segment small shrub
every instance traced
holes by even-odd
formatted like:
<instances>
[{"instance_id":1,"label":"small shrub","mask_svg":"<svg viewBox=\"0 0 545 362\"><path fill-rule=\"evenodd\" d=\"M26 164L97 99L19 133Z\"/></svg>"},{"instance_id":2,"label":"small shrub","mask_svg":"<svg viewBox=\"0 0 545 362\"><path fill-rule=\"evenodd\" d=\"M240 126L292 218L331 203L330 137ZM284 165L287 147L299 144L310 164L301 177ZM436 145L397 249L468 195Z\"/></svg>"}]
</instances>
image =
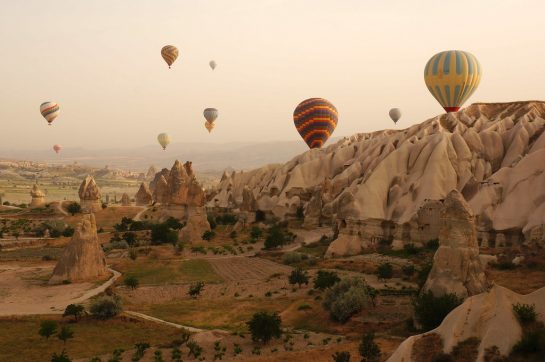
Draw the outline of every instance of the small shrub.
<instances>
[{"instance_id":1,"label":"small shrub","mask_svg":"<svg viewBox=\"0 0 545 362\"><path fill-rule=\"evenodd\" d=\"M57 332L57 326L58 328L57 322L50 320L45 320L40 323L40 327L38 332L40 336L44 337L47 339L53 335Z\"/></svg>"},{"instance_id":2,"label":"small shrub","mask_svg":"<svg viewBox=\"0 0 545 362\"><path fill-rule=\"evenodd\" d=\"M134 276L126 276L128 277L124 278L124 285L129 288L133 290L139 287L139 280Z\"/></svg>"},{"instance_id":3,"label":"small shrub","mask_svg":"<svg viewBox=\"0 0 545 362\"><path fill-rule=\"evenodd\" d=\"M301 262L302 260L302 254L297 252L287 252L289 253L285 253L282 257L282 260L283 264L289 265Z\"/></svg>"},{"instance_id":4,"label":"small shrub","mask_svg":"<svg viewBox=\"0 0 545 362\"><path fill-rule=\"evenodd\" d=\"M230 232L229 237L234 240L235 239L237 238L237 232L238 231L234 230Z\"/></svg>"},{"instance_id":5,"label":"small shrub","mask_svg":"<svg viewBox=\"0 0 545 362\"><path fill-rule=\"evenodd\" d=\"M403 247L406 254L411 255L415 255L419 253L420 251L420 249L416 247L413 243L408 243L403 246Z\"/></svg>"},{"instance_id":6,"label":"small shrub","mask_svg":"<svg viewBox=\"0 0 545 362\"><path fill-rule=\"evenodd\" d=\"M66 350L62 349L64 350L59 354L53 353L51 360L51 362L70 362L72 361L69 357L66 351Z\"/></svg>"},{"instance_id":7,"label":"small shrub","mask_svg":"<svg viewBox=\"0 0 545 362\"><path fill-rule=\"evenodd\" d=\"M308 285L309 281L308 272L300 268L297 268L293 270L289 276L289 283L292 284L297 284L299 288L300 288L302 284Z\"/></svg>"},{"instance_id":8,"label":"small shrub","mask_svg":"<svg viewBox=\"0 0 545 362\"><path fill-rule=\"evenodd\" d=\"M122 306L121 301L118 297L103 296L103 297L98 298L92 302L90 309L91 314L97 318L103 320L112 318L119 314L122 310Z\"/></svg>"},{"instance_id":9,"label":"small shrub","mask_svg":"<svg viewBox=\"0 0 545 362\"><path fill-rule=\"evenodd\" d=\"M85 313L85 309L83 305L75 304L71 304L66 307L66 308L63 314L63 317L69 316L73 316L75 321L77 322L79 317L80 317Z\"/></svg>"},{"instance_id":10,"label":"small shrub","mask_svg":"<svg viewBox=\"0 0 545 362\"><path fill-rule=\"evenodd\" d=\"M410 264L406 264L408 265L403 265L402 270L403 274L408 277L409 277L413 276L415 272L415 268L414 265Z\"/></svg>"},{"instance_id":11,"label":"small shrub","mask_svg":"<svg viewBox=\"0 0 545 362\"><path fill-rule=\"evenodd\" d=\"M154 362L164 362L163 358L162 357L162 351L160 350L156 350L154 353Z\"/></svg>"},{"instance_id":12,"label":"small shrub","mask_svg":"<svg viewBox=\"0 0 545 362\"><path fill-rule=\"evenodd\" d=\"M381 352L379 347L374 340L374 333L366 333L363 337L359 345L359 352L362 358L362 362L378 362L380 359Z\"/></svg>"},{"instance_id":13,"label":"small shrub","mask_svg":"<svg viewBox=\"0 0 545 362\"><path fill-rule=\"evenodd\" d=\"M431 250L436 250L439 248L440 244L438 239L431 239L426 242L426 249Z\"/></svg>"},{"instance_id":14,"label":"small shrub","mask_svg":"<svg viewBox=\"0 0 545 362\"><path fill-rule=\"evenodd\" d=\"M524 325L529 324L536 321L537 314L535 310L535 306L533 303L532 305L526 304L520 304L518 303L512 306L512 307L520 323Z\"/></svg>"},{"instance_id":15,"label":"small shrub","mask_svg":"<svg viewBox=\"0 0 545 362\"><path fill-rule=\"evenodd\" d=\"M346 322L351 316L361 311L370 302L369 289L365 281L359 278L348 278L342 280L326 291L323 303L324 308L329 311L332 318L333 319L342 323Z\"/></svg>"},{"instance_id":16,"label":"small shrub","mask_svg":"<svg viewBox=\"0 0 545 362\"><path fill-rule=\"evenodd\" d=\"M303 221L305 216L304 213L305 210L303 206L299 206L296 211L296 219Z\"/></svg>"},{"instance_id":17,"label":"small shrub","mask_svg":"<svg viewBox=\"0 0 545 362\"><path fill-rule=\"evenodd\" d=\"M204 288L205 284L204 282L197 282L190 285L188 293L192 298L197 298L200 294Z\"/></svg>"},{"instance_id":18,"label":"small shrub","mask_svg":"<svg viewBox=\"0 0 545 362\"><path fill-rule=\"evenodd\" d=\"M62 236L67 237L72 237L75 231L76 230L72 227L68 226L63 230L62 235Z\"/></svg>"},{"instance_id":19,"label":"small shrub","mask_svg":"<svg viewBox=\"0 0 545 362\"><path fill-rule=\"evenodd\" d=\"M207 215L207 219L211 229L214 230L217 226L217 224L215 219L213 215Z\"/></svg>"},{"instance_id":20,"label":"small shrub","mask_svg":"<svg viewBox=\"0 0 545 362\"><path fill-rule=\"evenodd\" d=\"M214 231L210 230L207 230L203 233L202 238L202 239L208 241L212 240L215 236L216 235Z\"/></svg>"},{"instance_id":21,"label":"small shrub","mask_svg":"<svg viewBox=\"0 0 545 362\"><path fill-rule=\"evenodd\" d=\"M188 348L189 349L188 356L192 356L197 359L202 355L203 349L198 343L193 340L189 340L186 345Z\"/></svg>"},{"instance_id":22,"label":"small shrub","mask_svg":"<svg viewBox=\"0 0 545 362\"><path fill-rule=\"evenodd\" d=\"M319 270L316 275L314 279L314 288L317 289L323 290L331 287L335 284L340 281L340 278L339 278L337 273L335 272L329 271Z\"/></svg>"},{"instance_id":23,"label":"small shrub","mask_svg":"<svg viewBox=\"0 0 545 362\"><path fill-rule=\"evenodd\" d=\"M335 352L332 356L334 362L350 362L351 355L350 354L348 351L342 351L338 352Z\"/></svg>"},{"instance_id":24,"label":"small shrub","mask_svg":"<svg viewBox=\"0 0 545 362\"><path fill-rule=\"evenodd\" d=\"M252 341L259 341L263 343L267 343L273 338L280 338L282 332L281 329L281 318L276 312L272 313L264 312L258 312L253 315L251 320L247 322L247 324L252 335Z\"/></svg>"},{"instance_id":25,"label":"small shrub","mask_svg":"<svg viewBox=\"0 0 545 362\"><path fill-rule=\"evenodd\" d=\"M392 278L393 274L393 268L391 264L386 262L387 263L381 263L378 267L376 272L378 277L382 279L388 279Z\"/></svg>"},{"instance_id":26,"label":"small shrub","mask_svg":"<svg viewBox=\"0 0 545 362\"><path fill-rule=\"evenodd\" d=\"M436 298L431 291L429 291L420 295L413 300L413 304L415 311L415 316L418 322L422 325L423 331L428 331L435 328L440 325L444 318L463 301L454 294L447 294Z\"/></svg>"},{"instance_id":27,"label":"small shrub","mask_svg":"<svg viewBox=\"0 0 545 362\"><path fill-rule=\"evenodd\" d=\"M236 343L234 343L233 346L233 350L234 356L236 356L242 353L243 351L240 345Z\"/></svg>"},{"instance_id":28,"label":"small shrub","mask_svg":"<svg viewBox=\"0 0 545 362\"><path fill-rule=\"evenodd\" d=\"M263 233L262 229L257 226L253 226L250 231L250 238L251 236L252 240L256 240L260 238L261 237Z\"/></svg>"},{"instance_id":29,"label":"small shrub","mask_svg":"<svg viewBox=\"0 0 545 362\"><path fill-rule=\"evenodd\" d=\"M80 213L81 211L81 206L80 204L76 202L71 202L73 203L68 204L67 209L67 210L73 217L76 213Z\"/></svg>"},{"instance_id":30,"label":"small shrub","mask_svg":"<svg viewBox=\"0 0 545 362\"><path fill-rule=\"evenodd\" d=\"M173 348L171 352L171 360L174 362L182 362L182 354L180 348L176 346L176 347Z\"/></svg>"},{"instance_id":31,"label":"small shrub","mask_svg":"<svg viewBox=\"0 0 545 362\"><path fill-rule=\"evenodd\" d=\"M63 325L57 336L59 339L63 341L64 345L66 345L67 340L72 338L74 337L74 333L71 329L71 328L66 325Z\"/></svg>"},{"instance_id":32,"label":"small shrub","mask_svg":"<svg viewBox=\"0 0 545 362\"><path fill-rule=\"evenodd\" d=\"M298 308L299 311L310 310L313 308L308 304L301 304Z\"/></svg>"},{"instance_id":33,"label":"small shrub","mask_svg":"<svg viewBox=\"0 0 545 362\"><path fill-rule=\"evenodd\" d=\"M257 210L255 213L255 221L258 222L262 222L266 220L266 216L264 211L260 210Z\"/></svg>"},{"instance_id":34,"label":"small shrub","mask_svg":"<svg viewBox=\"0 0 545 362\"><path fill-rule=\"evenodd\" d=\"M122 237L126 242L129 246L134 246L136 243L137 242L136 233L135 233L131 231L127 231L129 232L125 232Z\"/></svg>"}]
</instances>

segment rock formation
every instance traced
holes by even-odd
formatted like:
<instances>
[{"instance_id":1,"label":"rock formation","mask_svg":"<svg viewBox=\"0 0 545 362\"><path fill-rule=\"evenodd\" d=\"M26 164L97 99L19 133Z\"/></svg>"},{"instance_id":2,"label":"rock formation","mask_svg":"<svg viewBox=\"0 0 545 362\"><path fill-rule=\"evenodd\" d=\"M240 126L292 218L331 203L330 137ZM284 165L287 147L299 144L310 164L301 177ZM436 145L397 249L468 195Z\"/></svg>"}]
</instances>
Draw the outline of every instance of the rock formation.
<instances>
[{"instance_id":1,"label":"rock formation","mask_svg":"<svg viewBox=\"0 0 545 362\"><path fill-rule=\"evenodd\" d=\"M146 183L141 183L140 187L138 191L135 196L136 205L141 206L146 206L151 204L152 200L152 195Z\"/></svg>"},{"instance_id":2,"label":"rock formation","mask_svg":"<svg viewBox=\"0 0 545 362\"><path fill-rule=\"evenodd\" d=\"M489 286L479 256L479 247L477 243L474 216L469 206L459 192L455 190L448 194L440 213L441 223L439 234L439 241L440 245L434 256L433 265L423 289L425 291L430 291L436 296L453 293L462 298L484 292Z\"/></svg>"},{"instance_id":3,"label":"rock formation","mask_svg":"<svg viewBox=\"0 0 545 362\"><path fill-rule=\"evenodd\" d=\"M145 176L145 179L148 180L153 180L155 176L156 172L157 173L156 169L153 165L151 166L150 166Z\"/></svg>"},{"instance_id":4,"label":"rock formation","mask_svg":"<svg viewBox=\"0 0 545 362\"><path fill-rule=\"evenodd\" d=\"M490 291L469 298L461 305L448 314L439 327L427 333L410 337L403 342L388 360L390 362L397 362L401 361L410 362L415 361L412 357L414 344L428 334L437 334L442 339L443 353L450 353L457 344L475 336L479 341L477 362L484 361L485 350L493 346L497 346L500 354L504 356L508 356L513 346L520 340L522 333L520 325L513 311L513 305L518 303L534 305L538 320L545 323L545 287L526 295L520 295L503 287L495 285ZM428 355L431 361L432 356Z\"/></svg>"},{"instance_id":5,"label":"rock formation","mask_svg":"<svg viewBox=\"0 0 545 362\"><path fill-rule=\"evenodd\" d=\"M156 181L155 188L153 193L153 197L154 201L160 204L168 204L169 200L169 189L168 184L164 176L160 174L159 173L160 178Z\"/></svg>"},{"instance_id":6,"label":"rock formation","mask_svg":"<svg viewBox=\"0 0 545 362\"><path fill-rule=\"evenodd\" d=\"M127 193L123 193L122 197L121 198L121 205L124 206L130 206L131 203L129 195Z\"/></svg>"},{"instance_id":7,"label":"rock formation","mask_svg":"<svg viewBox=\"0 0 545 362\"><path fill-rule=\"evenodd\" d=\"M98 241L96 222L93 214L84 214L82 220L78 225L70 241L65 248L62 255L54 268L53 274L49 281L49 284L58 284L66 280L73 282L87 281L106 276L108 273L106 262L102 249Z\"/></svg>"},{"instance_id":8,"label":"rock formation","mask_svg":"<svg viewBox=\"0 0 545 362\"><path fill-rule=\"evenodd\" d=\"M210 225L207 219L207 214L203 207L192 207L187 209L185 221L186 225L180 230L179 235L179 239L185 242L189 242L193 243L195 242L202 241L202 236L205 231L211 231Z\"/></svg>"},{"instance_id":9,"label":"rock formation","mask_svg":"<svg viewBox=\"0 0 545 362\"><path fill-rule=\"evenodd\" d=\"M243 203L243 190L246 185L255 195L257 207L278 217L291 217L291 210L302 204L309 213L309 223L315 223L319 215L322 222L338 225L340 234L356 235L365 228L365 220L387 220L395 223L394 229L378 230L380 234L372 237L380 238L384 232L391 232L394 239L424 242L431 232L421 233L420 229L438 230L438 225L419 224L418 212L422 206L431 200L442 200L453 189L460 191L475 213L477 219L478 241L494 246L498 240L504 246L524 240L545 240L545 188L541 187L545 181L545 102L532 101L490 104L474 104L456 113L443 114L404 129L381 131L347 137L322 149L311 149L282 165L270 165L244 173L224 174L207 206L236 209ZM320 199L317 190L328 178L330 182L329 200Z\"/></svg>"},{"instance_id":10,"label":"rock formation","mask_svg":"<svg viewBox=\"0 0 545 362\"><path fill-rule=\"evenodd\" d=\"M176 160L171 170L167 180L168 188L168 203L171 205L182 205L202 207L204 204L204 191L198 182L193 171L191 162L189 161L182 165L178 160Z\"/></svg>"},{"instance_id":11,"label":"rock formation","mask_svg":"<svg viewBox=\"0 0 545 362\"><path fill-rule=\"evenodd\" d=\"M39 188L37 184L34 184L30 192L31 197L31 201L29 207L31 208L35 208L44 207L46 203L45 199L45 195Z\"/></svg>"},{"instance_id":12,"label":"rock formation","mask_svg":"<svg viewBox=\"0 0 545 362\"><path fill-rule=\"evenodd\" d=\"M99 189L93 177L89 175L83 180L80 186L79 191L80 204L83 210L89 212L95 212L101 210L101 194Z\"/></svg>"}]
</instances>

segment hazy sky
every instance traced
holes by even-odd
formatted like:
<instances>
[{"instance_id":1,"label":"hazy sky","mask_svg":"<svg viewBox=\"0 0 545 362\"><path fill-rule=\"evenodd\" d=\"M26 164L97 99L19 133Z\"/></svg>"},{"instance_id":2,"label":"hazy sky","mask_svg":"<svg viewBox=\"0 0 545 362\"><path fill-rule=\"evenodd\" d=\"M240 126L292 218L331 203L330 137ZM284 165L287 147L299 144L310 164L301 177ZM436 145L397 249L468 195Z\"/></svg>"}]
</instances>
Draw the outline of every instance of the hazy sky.
<instances>
[{"instance_id":1,"label":"hazy sky","mask_svg":"<svg viewBox=\"0 0 545 362\"><path fill-rule=\"evenodd\" d=\"M401 107L404 115L397 127L405 127L441 113L442 109L424 86L423 69L428 58L441 50L462 49L471 52L478 58L484 70L480 86L467 104L478 101L494 102L545 98L545 33L543 29L544 1L498 0L479 1L339 0L176 0L0 0L0 148L46 148L58 142L66 147L111 148L153 144L159 132L168 132L175 142L213 142L294 140L299 138L292 121L292 111L300 101L310 97L324 97L336 105L340 113L339 124L334 135L340 136L392 127L387 114L391 107ZM62 113L51 128L38 112L42 101L57 101ZM159 54L165 44L177 45L181 54L171 71ZM220 114L211 136L204 128L202 112L205 107L217 107ZM212 58L219 64L213 73L207 65Z\"/></svg>"}]
</instances>

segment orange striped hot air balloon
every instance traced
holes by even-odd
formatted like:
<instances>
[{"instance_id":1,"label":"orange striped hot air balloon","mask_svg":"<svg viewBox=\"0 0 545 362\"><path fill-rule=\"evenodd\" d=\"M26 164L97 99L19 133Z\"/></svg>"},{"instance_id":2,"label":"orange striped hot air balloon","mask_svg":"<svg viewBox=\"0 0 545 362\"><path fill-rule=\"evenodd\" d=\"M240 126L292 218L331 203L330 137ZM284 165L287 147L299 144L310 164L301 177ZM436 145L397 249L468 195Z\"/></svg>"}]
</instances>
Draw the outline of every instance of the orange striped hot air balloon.
<instances>
[{"instance_id":1,"label":"orange striped hot air balloon","mask_svg":"<svg viewBox=\"0 0 545 362\"><path fill-rule=\"evenodd\" d=\"M49 125L51 125L54 120L58 117L59 113L59 106L57 103L53 102L45 102L40 105L40 111L41 115L45 118Z\"/></svg>"},{"instance_id":2,"label":"orange striped hot air balloon","mask_svg":"<svg viewBox=\"0 0 545 362\"><path fill-rule=\"evenodd\" d=\"M53 149L58 155L59 153L62 149L62 146L58 144L55 144L53 147Z\"/></svg>"},{"instance_id":3,"label":"orange striped hot air balloon","mask_svg":"<svg viewBox=\"0 0 545 362\"><path fill-rule=\"evenodd\" d=\"M171 66L176 60L178 56L179 52L177 48L175 46L171 45L165 45L161 50L161 54L163 58L169 67L170 70Z\"/></svg>"},{"instance_id":4,"label":"orange striped hot air balloon","mask_svg":"<svg viewBox=\"0 0 545 362\"><path fill-rule=\"evenodd\" d=\"M335 130L338 120L338 114L337 110L333 104L325 99L321 98L310 98L300 103L296 108L293 114L294 123L297 130L303 139L310 148L321 148Z\"/></svg>"}]
</instances>

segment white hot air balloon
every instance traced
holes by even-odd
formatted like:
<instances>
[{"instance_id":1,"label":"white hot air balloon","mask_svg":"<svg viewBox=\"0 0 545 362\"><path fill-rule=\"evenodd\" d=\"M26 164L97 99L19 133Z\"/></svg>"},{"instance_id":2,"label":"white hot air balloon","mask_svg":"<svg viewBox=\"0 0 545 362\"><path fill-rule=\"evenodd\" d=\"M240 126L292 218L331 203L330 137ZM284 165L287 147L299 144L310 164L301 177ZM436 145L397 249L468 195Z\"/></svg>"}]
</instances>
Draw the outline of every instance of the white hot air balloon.
<instances>
[{"instance_id":1,"label":"white hot air balloon","mask_svg":"<svg viewBox=\"0 0 545 362\"><path fill-rule=\"evenodd\" d=\"M166 150L166 148L171 141L170 136L166 133L160 133L157 137L157 139L160 145L162 146L163 150Z\"/></svg>"},{"instance_id":2,"label":"white hot air balloon","mask_svg":"<svg viewBox=\"0 0 545 362\"><path fill-rule=\"evenodd\" d=\"M209 65L213 71L216 67L217 65L217 63L213 60L211 60L209 63Z\"/></svg>"},{"instance_id":3,"label":"white hot air balloon","mask_svg":"<svg viewBox=\"0 0 545 362\"><path fill-rule=\"evenodd\" d=\"M389 111L389 115L392 120L393 120L396 125L397 123L397 122L401 117L402 116L401 111L399 108L393 108Z\"/></svg>"},{"instance_id":4,"label":"white hot air balloon","mask_svg":"<svg viewBox=\"0 0 545 362\"><path fill-rule=\"evenodd\" d=\"M214 108L206 108L203 112L203 114L205 118L208 122L212 123L217 119L218 115L218 110Z\"/></svg>"},{"instance_id":5,"label":"white hot air balloon","mask_svg":"<svg viewBox=\"0 0 545 362\"><path fill-rule=\"evenodd\" d=\"M57 103L53 102L43 102L40 106L40 111L41 115L45 118L49 125L51 125L54 120L58 117L59 113L59 106Z\"/></svg>"}]
</instances>

